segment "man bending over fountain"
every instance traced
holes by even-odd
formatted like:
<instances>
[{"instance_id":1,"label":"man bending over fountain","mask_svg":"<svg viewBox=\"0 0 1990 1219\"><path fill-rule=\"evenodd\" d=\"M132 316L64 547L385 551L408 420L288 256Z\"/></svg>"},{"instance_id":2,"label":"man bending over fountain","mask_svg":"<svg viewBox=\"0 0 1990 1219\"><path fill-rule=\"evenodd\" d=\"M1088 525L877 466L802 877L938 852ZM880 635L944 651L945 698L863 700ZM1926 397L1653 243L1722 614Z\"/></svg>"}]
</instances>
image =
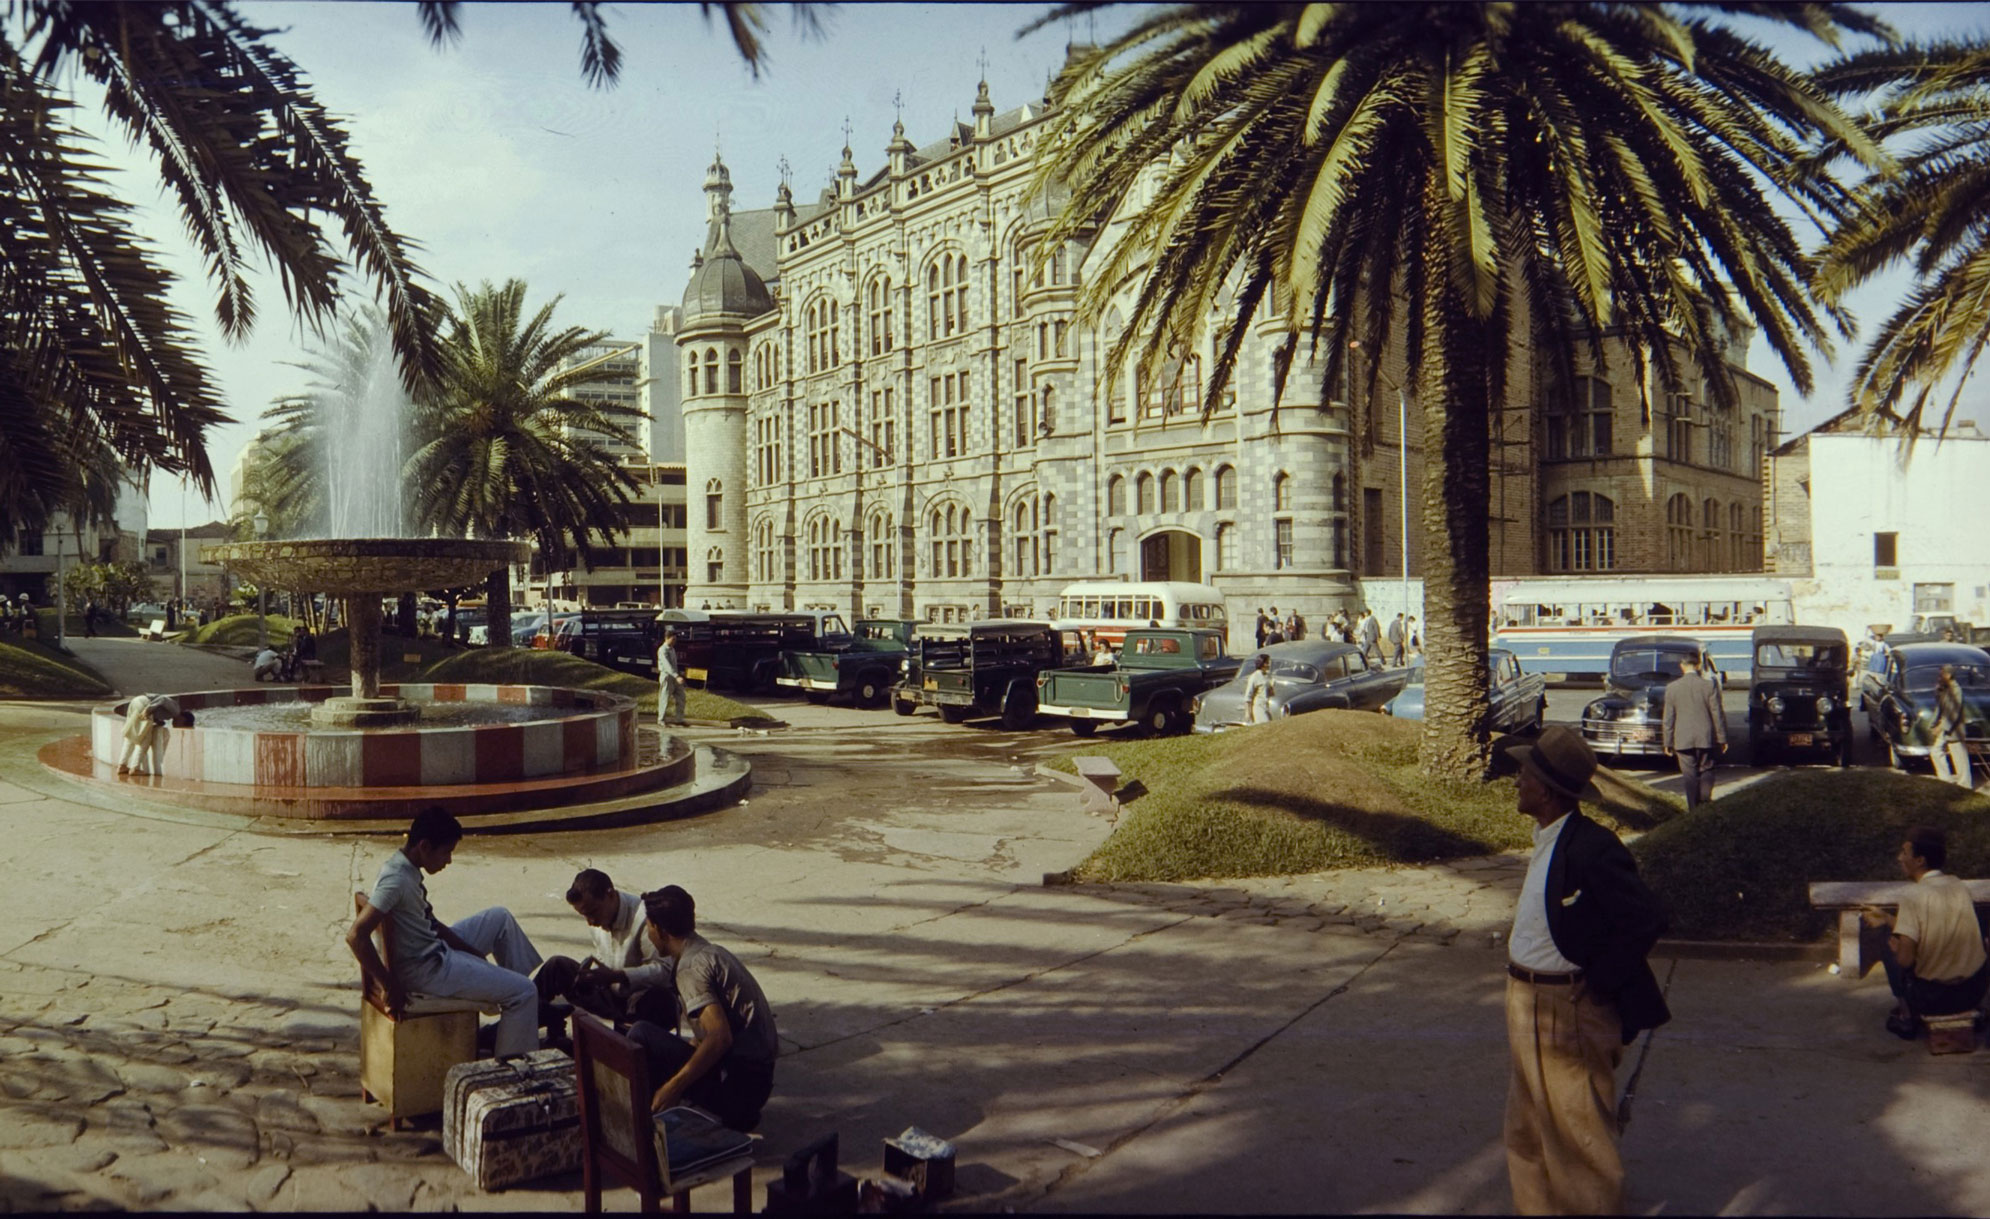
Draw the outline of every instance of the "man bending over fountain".
<instances>
[{"instance_id":1,"label":"man bending over fountain","mask_svg":"<svg viewBox=\"0 0 1990 1219\"><path fill-rule=\"evenodd\" d=\"M346 938L367 983L385 992L390 1014L400 1015L412 995L497 1003L500 1008L494 1052L499 1059L525 1054L538 1048L539 993L529 975L543 960L508 909L493 906L447 926L436 918L429 903L421 873L438 873L449 865L463 832L458 820L438 806L420 810L410 826L404 846L383 862L367 908L353 923ZM383 964L373 946L373 931L391 918L396 948L391 971Z\"/></svg>"},{"instance_id":2,"label":"man bending over fountain","mask_svg":"<svg viewBox=\"0 0 1990 1219\"><path fill-rule=\"evenodd\" d=\"M142 694L133 697L129 703L123 737L125 744L117 770L119 776L128 775L135 765L141 773L158 775L166 736L165 727L168 723L177 728L193 727L193 714L182 711L176 700L166 695Z\"/></svg>"}]
</instances>

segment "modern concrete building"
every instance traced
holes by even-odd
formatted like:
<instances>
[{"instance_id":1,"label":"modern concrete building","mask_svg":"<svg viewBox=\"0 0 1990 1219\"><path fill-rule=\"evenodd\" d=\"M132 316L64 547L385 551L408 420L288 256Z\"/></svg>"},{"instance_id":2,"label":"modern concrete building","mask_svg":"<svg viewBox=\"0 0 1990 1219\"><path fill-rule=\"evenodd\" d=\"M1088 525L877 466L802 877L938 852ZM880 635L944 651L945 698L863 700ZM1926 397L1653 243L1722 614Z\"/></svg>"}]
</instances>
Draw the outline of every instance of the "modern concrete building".
<instances>
[{"instance_id":1,"label":"modern concrete building","mask_svg":"<svg viewBox=\"0 0 1990 1219\"><path fill-rule=\"evenodd\" d=\"M142 559L149 504L143 481L120 484L113 520L100 526L78 525L67 512L56 512L46 530L22 532L14 544L0 548L0 594L14 599L25 591L36 604L54 604L55 590L52 579L59 566L66 568L80 561L93 562L131 561Z\"/></svg>"},{"instance_id":2,"label":"modern concrete building","mask_svg":"<svg viewBox=\"0 0 1990 1219\"><path fill-rule=\"evenodd\" d=\"M1904 630L1917 612L1949 612L1978 625L1990 624L1990 553L1974 508L1990 480L1990 439L1970 420L1960 420L1943 440L1923 433L1911 447L1848 411L1773 449L1770 458L1772 476L1769 521L1771 571L1791 577L1797 620L1841 627L1855 640L1876 623Z\"/></svg>"}]
</instances>

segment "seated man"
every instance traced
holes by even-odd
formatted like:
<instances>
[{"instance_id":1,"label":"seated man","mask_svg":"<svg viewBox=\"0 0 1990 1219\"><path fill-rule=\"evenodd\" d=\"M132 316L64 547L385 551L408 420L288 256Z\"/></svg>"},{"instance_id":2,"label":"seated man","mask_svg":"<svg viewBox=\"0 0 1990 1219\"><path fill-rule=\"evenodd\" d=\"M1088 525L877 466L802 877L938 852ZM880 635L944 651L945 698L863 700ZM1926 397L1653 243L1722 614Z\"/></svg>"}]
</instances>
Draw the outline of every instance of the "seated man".
<instances>
[{"instance_id":1,"label":"seated man","mask_svg":"<svg viewBox=\"0 0 1990 1219\"><path fill-rule=\"evenodd\" d=\"M643 902L637 894L619 892L605 872L590 868L577 873L565 899L589 925L594 950L582 963L561 955L548 959L535 978L543 1001L563 998L608 1021L646 1020L671 1029L678 1024L673 963L648 937Z\"/></svg>"},{"instance_id":2,"label":"seated man","mask_svg":"<svg viewBox=\"0 0 1990 1219\"><path fill-rule=\"evenodd\" d=\"M500 1009L494 1053L500 1058L526 1054L538 1048L539 998L530 974L542 959L507 908L492 907L447 926L434 917L421 875L446 869L463 832L457 819L433 805L416 814L403 846L383 863L366 911L357 917L345 937L367 983L385 992L389 1013L399 1017L412 995L495 1003ZM395 929L396 957L390 974L374 948L372 934L388 918Z\"/></svg>"},{"instance_id":3,"label":"seated man","mask_svg":"<svg viewBox=\"0 0 1990 1219\"><path fill-rule=\"evenodd\" d=\"M752 1131L771 1092L774 1064L779 1049L773 1013L758 983L731 952L708 942L694 932L694 900L683 888L673 885L643 895L649 938L674 963L676 988L682 1009L693 1024L694 1042L688 1045L669 1029L648 1021L637 1022L628 1038L647 1053L653 1080L661 1080L651 1100L654 1112L688 1101L712 1112L733 1130ZM621 981L619 973L605 976Z\"/></svg>"},{"instance_id":4,"label":"seated man","mask_svg":"<svg viewBox=\"0 0 1990 1219\"><path fill-rule=\"evenodd\" d=\"M118 776L128 775L135 766L141 773L158 774L166 737L165 726L170 723L173 727L190 728L195 724L191 713L182 711L177 701L167 695L135 695L129 703L123 737L126 743L117 769Z\"/></svg>"},{"instance_id":5,"label":"seated man","mask_svg":"<svg viewBox=\"0 0 1990 1219\"><path fill-rule=\"evenodd\" d=\"M1918 1036L1920 1018L1966 1012L1980 1006L1990 985L1990 964L1969 890L1963 881L1940 870L1946 861L1945 833L1934 827L1915 827L1909 830L1896 856L1904 874L1916 883L1901 901L1897 916L1889 917L1884 910L1868 906L1863 916L1871 926L1893 926L1881 957L1892 992L1901 1001L1886 1022L1888 1030L1907 1040Z\"/></svg>"}]
</instances>

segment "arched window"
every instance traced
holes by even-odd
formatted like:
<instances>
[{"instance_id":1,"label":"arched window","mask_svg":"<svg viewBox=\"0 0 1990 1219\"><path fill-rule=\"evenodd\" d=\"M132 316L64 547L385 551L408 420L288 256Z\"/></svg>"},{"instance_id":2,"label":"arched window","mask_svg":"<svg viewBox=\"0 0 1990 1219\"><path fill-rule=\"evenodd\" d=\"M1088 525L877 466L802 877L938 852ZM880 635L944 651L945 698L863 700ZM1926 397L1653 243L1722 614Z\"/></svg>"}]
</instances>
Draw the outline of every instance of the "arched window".
<instances>
[{"instance_id":1,"label":"arched window","mask_svg":"<svg viewBox=\"0 0 1990 1219\"><path fill-rule=\"evenodd\" d=\"M1569 397L1550 400L1544 413L1546 456L1550 460L1609 456L1613 450L1613 411L1610 385L1601 378L1584 376L1575 378Z\"/></svg>"},{"instance_id":2,"label":"arched window","mask_svg":"<svg viewBox=\"0 0 1990 1219\"><path fill-rule=\"evenodd\" d=\"M753 533L753 546L755 577L758 582L766 584L775 582L778 578L778 554L775 531L771 520L764 518L755 525Z\"/></svg>"},{"instance_id":3,"label":"arched window","mask_svg":"<svg viewBox=\"0 0 1990 1219\"><path fill-rule=\"evenodd\" d=\"M841 580L844 576L845 537L841 519L831 520L829 534L829 578Z\"/></svg>"},{"instance_id":4,"label":"arched window","mask_svg":"<svg viewBox=\"0 0 1990 1219\"><path fill-rule=\"evenodd\" d=\"M968 265L965 255L942 252L929 266L927 277L929 313L929 337L933 339L946 338L965 331L968 324Z\"/></svg>"},{"instance_id":5,"label":"arched window","mask_svg":"<svg viewBox=\"0 0 1990 1219\"><path fill-rule=\"evenodd\" d=\"M1201 471L1192 467L1186 472L1183 482L1183 510L1191 512L1204 510L1203 481Z\"/></svg>"},{"instance_id":6,"label":"arched window","mask_svg":"<svg viewBox=\"0 0 1990 1219\"><path fill-rule=\"evenodd\" d=\"M1216 528L1215 567L1217 571L1229 570L1234 563L1235 527L1231 522L1218 523Z\"/></svg>"},{"instance_id":7,"label":"arched window","mask_svg":"<svg viewBox=\"0 0 1990 1219\"><path fill-rule=\"evenodd\" d=\"M738 349L729 351L727 359L727 393L736 395L743 392L743 358Z\"/></svg>"},{"instance_id":8,"label":"arched window","mask_svg":"<svg viewBox=\"0 0 1990 1219\"><path fill-rule=\"evenodd\" d=\"M830 569L828 523L826 517L817 516L810 519L805 527L806 570L810 581L818 581L830 578Z\"/></svg>"},{"instance_id":9,"label":"arched window","mask_svg":"<svg viewBox=\"0 0 1990 1219\"><path fill-rule=\"evenodd\" d=\"M871 561L870 577L877 580L896 579L898 574L896 563L896 530L894 518L888 512L872 515L867 528L867 540L869 545Z\"/></svg>"},{"instance_id":10,"label":"arched window","mask_svg":"<svg viewBox=\"0 0 1990 1219\"><path fill-rule=\"evenodd\" d=\"M893 350L893 309L889 277L880 277L872 280L867 291L869 352L875 357Z\"/></svg>"},{"instance_id":11,"label":"arched window","mask_svg":"<svg viewBox=\"0 0 1990 1219\"><path fill-rule=\"evenodd\" d=\"M943 508L935 507L930 514L930 542L932 550L932 574L937 577L973 576L974 570L973 517L964 506L948 505Z\"/></svg>"},{"instance_id":12,"label":"arched window","mask_svg":"<svg viewBox=\"0 0 1990 1219\"><path fill-rule=\"evenodd\" d=\"M1666 505L1667 564L1672 570L1687 571L1693 569L1693 509L1690 499L1681 492L1668 498Z\"/></svg>"},{"instance_id":13,"label":"arched window","mask_svg":"<svg viewBox=\"0 0 1990 1219\"><path fill-rule=\"evenodd\" d=\"M1737 501L1731 504L1729 510L1728 545L1730 558L1729 569L1737 571L1748 569L1750 564L1747 548L1747 518L1745 505Z\"/></svg>"},{"instance_id":14,"label":"arched window","mask_svg":"<svg viewBox=\"0 0 1990 1219\"><path fill-rule=\"evenodd\" d=\"M1549 568L1558 571L1606 571L1615 569L1614 542L1614 502L1603 494L1577 491L1558 497L1549 503L1546 515Z\"/></svg>"},{"instance_id":15,"label":"arched window","mask_svg":"<svg viewBox=\"0 0 1990 1219\"><path fill-rule=\"evenodd\" d=\"M1176 472L1170 469L1164 471L1160 477L1160 485L1159 508L1162 513L1178 512L1178 481Z\"/></svg>"},{"instance_id":16,"label":"arched window","mask_svg":"<svg viewBox=\"0 0 1990 1219\"><path fill-rule=\"evenodd\" d=\"M1117 528L1109 531L1107 558L1107 574L1118 574L1126 570L1126 549L1125 530Z\"/></svg>"},{"instance_id":17,"label":"arched window","mask_svg":"<svg viewBox=\"0 0 1990 1219\"><path fill-rule=\"evenodd\" d=\"M819 298L807 308L806 336L808 356L808 372L813 373L828 371L840 362L840 326L838 305L826 298Z\"/></svg>"},{"instance_id":18,"label":"arched window","mask_svg":"<svg viewBox=\"0 0 1990 1219\"><path fill-rule=\"evenodd\" d=\"M698 392L698 376L699 360L696 352L686 352L686 366L687 378L685 392L686 397L696 396Z\"/></svg>"},{"instance_id":19,"label":"arched window","mask_svg":"<svg viewBox=\"0 0 1990 1219\"><path fill-rule=\"evenodd\" d=\"M706 491L707 530L723 529L723 490L722 481L718 479L708 480Z\"/></svg>"},{"instance_id":20,"label":"arched window","mask_svg":"<svg viewBox=\"0 0 1990 1219\"><path fill-rule=\"evenodd\" d=\"M708 395L715 395L719 392L718 383L718 375L719 363L716 349L708 348L704 355L704 392Z\"/></svg>"},{"instance_id":21,"label":"arched window","mask_svg":"<svg viewBox=\"0 0 1990 1219\"><path fill-rule=\"evenodd\" d=\"M1125 514L1125 492L1124 479L1116 474L1109 477L1107 485L1107 514L1116 516Z\"/></svg>"},{"instance_id":22,"label":"arched window","mask_svg":"<svg viewBox=\"0 0 1990 1219\"><path fill-rule=\"evenodd\" d=\"M1056 498L1054 494L1045 494L1042 500L1039 518L1041 531L1039 549L1042 573L1048 575L1056 574L1057 538L1058 534Z\"/></svg>"},{"instance_id":23,"label":"arched window","mask_svg":"<svg viewBox=\"0 0 1990 1219\"><path fill-rule=\"evenodd\" d=\"M724 580L723 549L718 547L708 549L707 558L707 583L720 583Z\"/></svg>"},{"instance_id":24,"label":"arched window","mask_svg":"<svg viewBox=\"0 0 1990 1219\"><path fill-rule=\"evenodd\" d=\"M1155 511L1154 494L1154 481L1151 475L1142 471L1136 478L1135 488L1136 512L1141 515L1149 514Z\"/></svg>"},{"instance_id":25,"label":"arched window","mask_svg":"<svg viewBox=\"0 0 1990 1219\"><path fill-rule=\"evenodd\" d=\"M1037 531L1039 527L1037 504L1028 496L1015 502L1012 515L1011 542L1014 554L1012 576L1040 575Z\"/></svg>"},{"instance_id":26,"label":"arched window","mask_svg":"<svg viewBox=\"0 0 1990 1219\"><path fill-rule=\"evenodd\" d=\"M1228 510L1237 508L1236 481L1236 473L1233 467L1225 465L1218 467L1215 473L1215 505L1218 510Z\"/></svg>"},{"instance_id":27,"label":"arched window","mask_svg":"<svg viewBox=\"0 0 1990 1219\"><path fill-rule=\"evenodd\" d=\"M1275 475L1273 482L1273 507L1275 511L1290 511L1292 507L1292 479L1286 474L1281 472Z\"/></svg>"},{"instance_id":28,"label":"arched window","mask_svg":"<svg viewBox=\"0 0 1990 1219\"><path fill-rule=\"evenodd\" d=\"M1704 570L1719 570L1721 566L1721 547L1720 543L1721 509L1717 499L1709 497L1703 501L1701 522L1702 530L1701 565Z\"/></svg>"}]
</instances>

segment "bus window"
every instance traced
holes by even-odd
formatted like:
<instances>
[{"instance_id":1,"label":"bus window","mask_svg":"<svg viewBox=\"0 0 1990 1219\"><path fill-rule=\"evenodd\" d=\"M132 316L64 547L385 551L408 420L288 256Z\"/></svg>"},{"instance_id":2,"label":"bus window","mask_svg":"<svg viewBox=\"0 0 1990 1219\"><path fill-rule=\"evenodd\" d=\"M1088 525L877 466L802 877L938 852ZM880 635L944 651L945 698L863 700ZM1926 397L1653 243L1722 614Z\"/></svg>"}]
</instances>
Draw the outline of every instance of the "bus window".
<instances>
[{"instance_id":1,"label":"bus window","mask_svg":"<svg viewBox=\"0 0 1990 1219\"><path fill-rule=\"evenodd\" d=\"M1082 616L1088 618L1096 618L1101 616L1100 609L1100 599L1096 597L1088 597L1083 600Z\"/></svg>"}]
</instances>

